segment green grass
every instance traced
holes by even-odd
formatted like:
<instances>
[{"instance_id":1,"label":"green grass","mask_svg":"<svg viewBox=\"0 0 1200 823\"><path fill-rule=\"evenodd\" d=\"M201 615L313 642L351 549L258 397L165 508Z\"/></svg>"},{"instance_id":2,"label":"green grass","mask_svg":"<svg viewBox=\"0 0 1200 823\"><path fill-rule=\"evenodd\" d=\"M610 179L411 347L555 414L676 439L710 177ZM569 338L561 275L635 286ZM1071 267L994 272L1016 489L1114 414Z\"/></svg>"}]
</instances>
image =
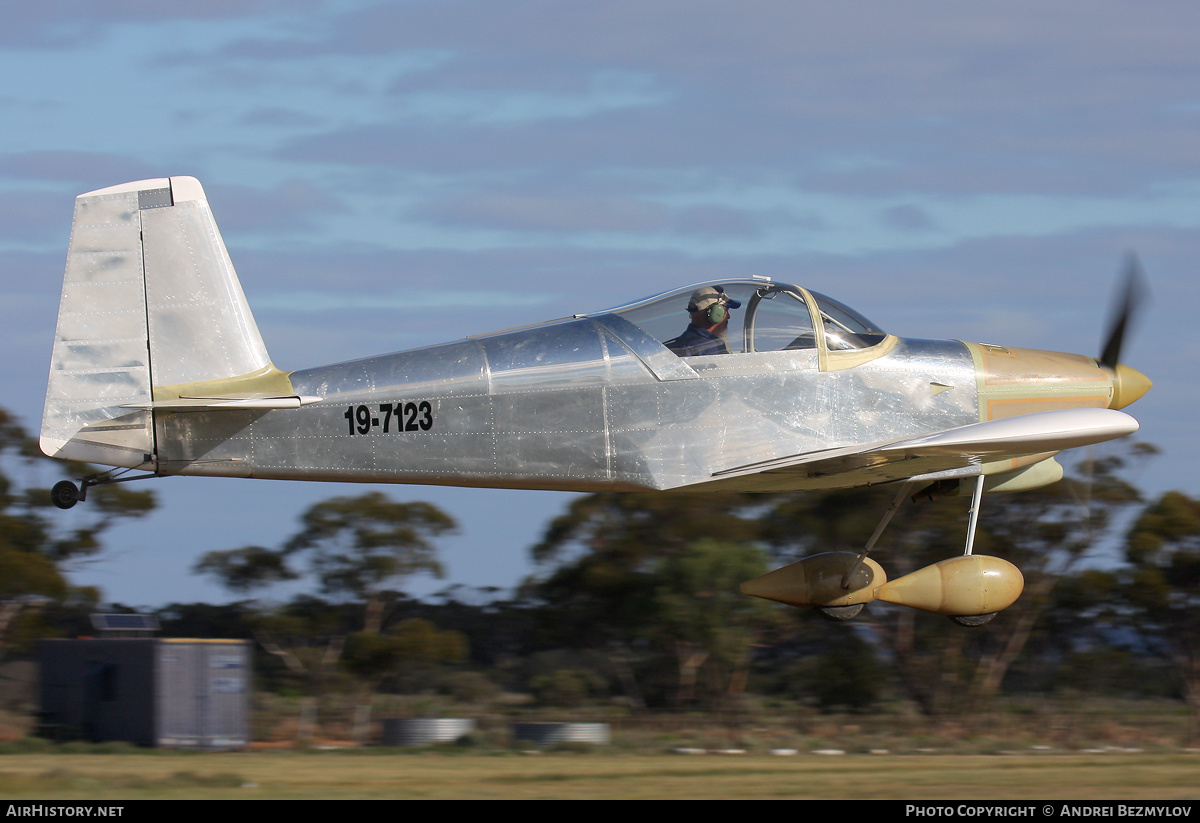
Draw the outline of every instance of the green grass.
<instances>
[{"instance_id":1,"label":"green grass","mask_svg":"<svg viewBox=\"0 0 1200 823\"><path fill-rule=\"evenodd\" d=\"M342 752L144 753L97 754L25 753L0 757L0 796L6 799L343 799L366 798L413 799L653 798L672 799L727 798L978 800L1054 799L1168 800L1200 798L1200 754L1150 754L961 756L927 755L768 756L640 754L604 749L588 753L574 752L531 754L508 752L445 754L437 750L359 758Z\"/></svg>"}]
</instances>

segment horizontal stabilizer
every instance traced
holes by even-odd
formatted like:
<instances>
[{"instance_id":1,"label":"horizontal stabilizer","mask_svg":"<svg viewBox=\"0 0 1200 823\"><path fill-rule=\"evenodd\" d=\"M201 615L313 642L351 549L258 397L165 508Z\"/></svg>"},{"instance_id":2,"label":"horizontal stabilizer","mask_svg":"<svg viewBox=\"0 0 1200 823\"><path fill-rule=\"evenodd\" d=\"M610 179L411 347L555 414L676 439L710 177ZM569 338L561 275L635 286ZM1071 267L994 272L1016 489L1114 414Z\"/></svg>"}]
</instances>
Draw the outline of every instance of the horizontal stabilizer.
<instances>
[{"instance_id":1,"label":"horizontal stabilizer","mask_svg":"<svg viewBox=\"0 0 1200 823\"><path fill-rule=\"evenodd\" d=\"M201 397L181 397L172 399L125 404L121 408L148 410L198 411L258 409L262 410L285 409L293 409L322 401L320 397L304 395L278 396L248 396L243 394Z\"/></svg>"}]
</instances>

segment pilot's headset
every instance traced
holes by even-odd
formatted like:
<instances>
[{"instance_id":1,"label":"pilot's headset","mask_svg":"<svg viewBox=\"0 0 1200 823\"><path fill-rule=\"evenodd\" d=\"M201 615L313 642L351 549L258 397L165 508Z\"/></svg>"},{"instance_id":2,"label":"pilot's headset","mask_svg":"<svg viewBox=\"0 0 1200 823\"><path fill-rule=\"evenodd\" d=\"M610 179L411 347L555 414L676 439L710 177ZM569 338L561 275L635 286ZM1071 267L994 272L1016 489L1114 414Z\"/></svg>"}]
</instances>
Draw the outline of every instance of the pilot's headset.
<instances>
[{"instance_id":1,"label":"pilot's headset","mask_svg":"<svg viewBox=\"0 0 1200 823\"><path fill-rule=\"evenodd\" d=\"M736 308L739 304L730 300L721 288L708 287L698 290L693 294L688 307L688 312L702 311L710 325L717 325L726 319L729 308ZM713 302L702 308L696 305L711 299Z\"/></svg>"}]
</instances>

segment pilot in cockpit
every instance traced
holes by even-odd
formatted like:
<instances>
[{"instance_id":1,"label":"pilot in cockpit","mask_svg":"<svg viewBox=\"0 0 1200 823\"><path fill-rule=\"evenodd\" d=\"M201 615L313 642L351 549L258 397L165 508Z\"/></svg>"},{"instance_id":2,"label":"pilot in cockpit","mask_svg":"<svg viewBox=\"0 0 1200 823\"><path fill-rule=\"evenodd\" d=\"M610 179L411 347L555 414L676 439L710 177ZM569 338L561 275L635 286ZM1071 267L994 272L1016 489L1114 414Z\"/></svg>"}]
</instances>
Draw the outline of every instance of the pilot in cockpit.
<instances>
[{"instance_id":1,"label":"pilot in cockpit","mask_svg":"<svg viewBox=\"0 0 1200 823\"><path fill-rule=\"evenodd\" d=\"M693 292L687 306L691 321L683 333L664 344L678 356L697 356L721 354L728 354L729 350L725 340L730 310L740 308L741 303L725 294L723 287L703 287Z\"/></svg>"}]
</instances>

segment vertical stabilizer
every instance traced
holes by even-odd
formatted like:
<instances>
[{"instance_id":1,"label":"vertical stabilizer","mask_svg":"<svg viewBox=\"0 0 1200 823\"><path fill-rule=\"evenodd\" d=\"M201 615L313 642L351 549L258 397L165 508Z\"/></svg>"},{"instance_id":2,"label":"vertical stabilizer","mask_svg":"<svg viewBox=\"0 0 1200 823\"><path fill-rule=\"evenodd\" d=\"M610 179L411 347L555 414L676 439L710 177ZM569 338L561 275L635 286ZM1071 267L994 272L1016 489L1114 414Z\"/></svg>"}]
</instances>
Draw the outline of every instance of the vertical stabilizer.
<instances>
[{"instance_id":1,"label":"vertical stabilizer","mask_svg":"<svg viewBox=\"0 0 1200 823\"><path fill-rule=\"evenodd\" d=\"M82 194L76 201L41 432L41 449L50 456L109 465L155 469L158 463L152 410L128 408L154 400L161 387L235 378L273 368L199 182L188 176L135 182Z\"/></svg>"}]
</instances>

